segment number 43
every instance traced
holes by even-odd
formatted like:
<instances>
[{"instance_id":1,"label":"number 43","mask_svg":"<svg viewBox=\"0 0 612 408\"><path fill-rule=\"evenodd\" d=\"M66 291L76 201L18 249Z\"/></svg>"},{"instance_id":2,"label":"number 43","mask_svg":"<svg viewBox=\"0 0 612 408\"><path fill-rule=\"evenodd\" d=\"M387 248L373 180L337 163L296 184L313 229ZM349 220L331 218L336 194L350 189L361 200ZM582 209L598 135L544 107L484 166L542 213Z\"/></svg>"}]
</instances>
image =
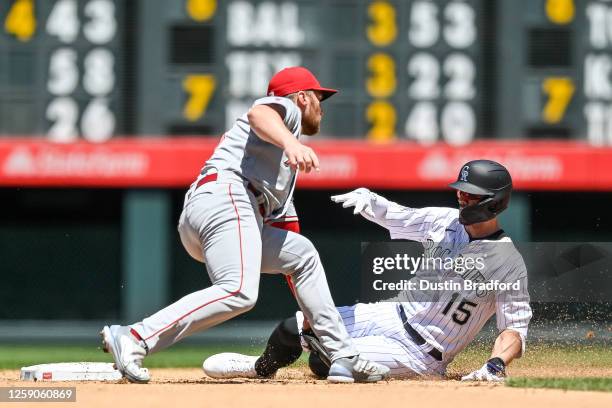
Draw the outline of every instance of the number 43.
<instances>
[{"instance_id":1,"label":"number 43","mask_svg":"<svg viewBox=\"0 0 612 408\"><path fill-rule=\"evenodd\" d=\"M472 310L468 309L478 305L463 298L455 310L456 310L452 315L452 320L456 323L460 325L464 325L468 321L471 316ZM459 295L459 293L453 293L450 300L441 313L443 315L447 315L452 307L455 301Z\"/></svg>"}]
</instances>

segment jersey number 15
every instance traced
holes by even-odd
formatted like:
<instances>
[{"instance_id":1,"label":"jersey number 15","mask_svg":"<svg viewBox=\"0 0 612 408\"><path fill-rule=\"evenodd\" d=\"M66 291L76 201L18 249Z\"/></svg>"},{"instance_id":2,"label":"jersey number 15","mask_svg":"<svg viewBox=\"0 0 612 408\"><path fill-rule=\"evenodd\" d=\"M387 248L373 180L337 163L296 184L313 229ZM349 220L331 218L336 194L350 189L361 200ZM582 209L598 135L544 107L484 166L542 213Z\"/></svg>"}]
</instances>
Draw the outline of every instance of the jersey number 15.
<instances>
[{"instance_id":1,"label":"jersey number 15","mask_svg":"<svg viewBox=\"0 0 612 408\"><path fill-rule=\"evenodd\" d=\"M452 315L452 320L456 323L460 325L464 325L468 321L471 316L471 312L473 311L469 309L478 305L463 298L455 310ZM454 304L456 300L460 293L453 293L450 300L441 313L443 315L447 315Z\"/></svg>"}]
</instances>

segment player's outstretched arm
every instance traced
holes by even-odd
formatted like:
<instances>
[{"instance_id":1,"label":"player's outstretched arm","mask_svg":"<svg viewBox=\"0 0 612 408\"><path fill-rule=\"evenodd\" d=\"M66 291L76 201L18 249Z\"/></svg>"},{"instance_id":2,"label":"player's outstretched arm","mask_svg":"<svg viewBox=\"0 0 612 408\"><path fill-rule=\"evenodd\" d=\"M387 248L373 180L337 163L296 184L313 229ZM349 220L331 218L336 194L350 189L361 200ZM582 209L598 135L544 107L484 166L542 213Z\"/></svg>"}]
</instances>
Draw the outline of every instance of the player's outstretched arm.
<instances>
[{"instance_id":1,"label":"player's outstretched arm","mask_svg":"<svg viewBox=\"0 0 612 408\"><path fill-rule=\"evenodd\" d=\"M318 157L311 148L300 143L292 133L288 129L283 120L283 108L275 105L256 105L248 112L247 117L251 128L259 138L274 145L283 149L287 158L287 164L294 168L303 171L307 173L314 169L318 171L320 166Z\"/></svg>"},{"instance_id":2,"label":"player's outstretched arm","mask_svg":"<svg viewBox=\"0 0 612 408\"><path fill-rule=\"evenodd\" d=\"M354 207L353 214L360 214L365 218L386 228L386 215L390 202L383 197L370 191L366 188L359 188L346 194L331 196L333 202L342 204L343 208Z\"/></svg>"},{"instance_id":3,"label":"player's outstretched arm","mask_svg":"<svg viewBox=\"0 0 612 408\"><path fill-rule=\"evenodd\" d=\"M521 356L522 352L522 340L520 334L513 330L504 330L498 336L496 340L491 354L491 358L479 369L472 372L461 379L463 381L492 381L496 382L503 381L505 374L505 368L513 360Z\"/></svg>"},{"instance_id":4,"label":"player's outstretched arm","mask_svg":"<svg viewBox=\"0 0 612 408\"><path fill-rule=\"evenodd\" d=\"M354 207L353 214L360 214L365 218L380 225L388 230L392 239L406 239L415 241L424 242L429 238L429 233L433 230L444 228L458 218L458 212L455 208L435 207L413 208L400 205L372 192L365 188L359 188L348 193L331 197L332 201L339 203L345 208Z\"/></svg>"}]
</instances>

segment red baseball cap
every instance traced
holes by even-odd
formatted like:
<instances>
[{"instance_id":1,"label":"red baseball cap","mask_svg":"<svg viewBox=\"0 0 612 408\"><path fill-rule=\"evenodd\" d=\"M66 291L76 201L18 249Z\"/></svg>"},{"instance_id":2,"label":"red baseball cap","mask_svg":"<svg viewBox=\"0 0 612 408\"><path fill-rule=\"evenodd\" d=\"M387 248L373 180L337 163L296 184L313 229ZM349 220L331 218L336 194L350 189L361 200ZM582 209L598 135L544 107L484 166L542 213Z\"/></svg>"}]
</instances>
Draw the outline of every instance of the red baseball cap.
<instances>
[{"instance_id":1,"label":"red baseball cap","mask_svg":"<svg viewBox=\"0 0 612 408\"><path fill-rule=\"evenodd\" d=\"M339 91L336 90L322 87L316 77L307 69L298 65L297 67L289 67L282 70L275 74L271 79L268 86L267 95L270 96L285 96L299 91L314 90L322 92L323 96L323 101Z\"/></svg>"}]
</instances>

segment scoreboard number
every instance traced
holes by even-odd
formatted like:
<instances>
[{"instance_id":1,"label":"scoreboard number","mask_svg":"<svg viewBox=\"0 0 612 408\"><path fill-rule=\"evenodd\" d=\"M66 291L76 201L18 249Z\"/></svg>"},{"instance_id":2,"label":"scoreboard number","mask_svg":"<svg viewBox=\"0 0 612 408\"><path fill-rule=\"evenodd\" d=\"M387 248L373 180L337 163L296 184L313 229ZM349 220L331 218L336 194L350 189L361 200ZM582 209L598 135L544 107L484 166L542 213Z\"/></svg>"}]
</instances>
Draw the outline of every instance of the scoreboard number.
<instances>
[{"instance_id":1,"label":"scoreboard number","mask_svg":"<svg viewBox=\"0 0 612 408\"><path fill-rule=\"evenodd\" d=\"M34 5L33 0L15 0L8 13L5 22L5 31L10 34L14 35L17 39L23 42L27 42L32 38L36 31L37 22L34 12Z\"/></svg>"},{"instance_id":2,"label":"scoreboard number","mask_svg":"<svg viewBox=\"0 0 612 408\"><path fill-rule=\"evenodd\" d=\"M386 1L375 1L368 6L368 14L372 22L367 28L367 36L370 42L376 46L380 47L389 45L396 39L397 35L396 11L392 5Z\"/></svg>"},{"instance_id":3,"label":"scoreboard number","mask_svg":"<svg viewBox=\"0 0 612 408\"><path fill-rule=\"evenodd\" d=\"M51 55L49 63L49 76L47 84L47 89L52 95L65 96L71 94L77 87L79 80L79 73L77 65L77 53L73 48L63 47L54 51Z\"/></svg>"},{"instance_id":4,"label":"scoreboard number","mask_svg":"<svg viewBox=\"0 0 612 408\"><path fill-rule=\"evenodd\" d=\"M408 34L409 43L420 48L427 48L433 46L437 41L439 37L440 27L438 20L438 7L434 4L428 1L415 1L412 5L410 16L410 27Z\"/></svg>"},{"instance_id":5,"label":"scoreboard number","mask_svg":"<svg viewBox=\"0 0 612 408\"><path fill-rule=\"evenodd\" d=\"M117 29L117 24L115 16L115 4L110 0L92 0L84 7L84 15L90 19L84 26L83 31L86 39L90 42L97 45L109 43L115 36Z\"/></svg>"},{"instance_id":6,"label":"scoreboard number","mask_svg":"<svg viewBox=\"0 0 612 408\"><path fill-rule=\"evenodd\" d=\"M408 43L417 49L409 59L406 66L408 77L407 95L411 102L404 126L405 137L427 145L436 142L441 138L449 144L457 145L466 144L473 140L477 130L477 121L474 104L478 94L476 87L476 64L468 49L476 44L478 33L476 14L473 5L462 1L451 1L444 4L421 0L412 2L410 10L410 26L408 30ZM438 48L441 44L451 49L441 52Z\"/></svg>"},{"instance_id":7,"label":"scoreboard number","mask_svg":"<svg viewBox=\"0 0 612 408\"><path fill-rule=\"evenodd\" d=\"M547 103L545 105L542 114L542 119L549 124L558 124L563 118L574 93L575 89L573 81L568 77L551 77L544 80L542 86L543 91L548 97Z\"/></svg>"},{"instance_id":8,"label":"scoreboard number","mask_svg":"<svg viewBox=\"0 0 612 408\"><path fill-rule=\"evenodd\" d=\"M94 98L89 103L83 113L81 120L81 128L84 138L89 141L98 143L106 141L111 138L115 130L116 122L114 113L109 109L108 102L105 98Z\"/></svg>"},{"instance_id":9,"label":"scoreboard number","mask_svg":"<svg viewBox=\"0 0 612 408\"><path fill-rule=\"evenodd\" d=\"M545 8L546 14L550 21L556 24L565 25L563 24L568 24L573 21L575 14L575 7L574 0L546 0Z\"/></svg>"},{"instance_id":10,"label":"scoreboard number","mask_svg":"<svg viewBox=\"0 0 612 408\"><path fill-rule=\"evenodd\" d=\"M205 113L214 92L216 84L215 76L211 75L188 75L183 82L183 87L189 96L185 104L183 111L183 115L186 120L193 122L201 118Z\"/></svg>"},{"instance_id":11,"label":"scoreboard number","mask_svg":"<svg viewBox=\"0 0 612 408\"><path fill-rule=\"evenodd\" d=\"M75 140L78 136L78 131L76 126L79 114L79 109L77 103L71 97L60 97L52 100L47 107L46 114L46 118L53 123L47 133L50 141L66 143Z\"/></svg>"},{"instance_id":12,"label":"scoreboard number","mask_svg":"<svg viewBox=\"0 0 612 408\"><path fill-rule=\"evenodd\" d=\"M405 123L405 133L409 138L417 141L423 144L432 144L438 140L439 128L437 120L437 110L436 105L432 102L418 102L413 107Z\"/></svg>"},{"instance_id":13,"label":"scoreboard number","mask_svg":"<svg viewBox=\"0 0 612 408\"><path fill-rule=\"evenodd\" d=\"M215 15L217 7L217 0L187 0L186 5L187 14L195 21L200 22L204 22L209 20Z\"/></svg>"},{"instance_id":14,"label":"scoreboard number","mask_svg":"<svg viewBox=\"0 0 612 408\"><path fill-rule=\"evenodd\" d=\"M64 45L54 50L50 55L47 85L48 92L53 96L46 109L46 118L51 124L47 133L51 140L59 142L69 142L79 138L79 125L83 138L92 142L104 142L113 136L116 126L115 114L110 108L109 98L116 88L115 57L111 49L103 46L111 42L117 34L116 6L112 0L91 0L79 2L75 0L56 0L45 24L47 34L58 39ZM79 105L74 95L78 90L79 84L89 97ZM79 19L79 4L83 4L83 25ZM86 43L84 48L78 40L81 30ZM82 77L79 68L79 61L82 57ZM79 124L80 109L82 113ZM92 44L96 47L89 49Z\"/></svg>"},{"instance_id":15,"label":"scoreboard number","mask_svg":"<svg viewBox=\"0 0 612 408\"><path fill-rule=\"evenodd\" d=\"M395 135L396 117L396 112L394 107L388 101L375 101L368 106L366 113L367 119L372 125L372 126L367 135L369 140L378 141L388 141Z\"/></svg>"},{"instance_id":16,"label":"scoreboard number","mask_svg":"<svg viewBox=\"0 0 612 408\"><path fill-rule=\"evenodd\" d=\"M449 79L445 86L444 93L448 99L461 100L468 100L476 97L476 91L474 86L474 82L476 74L476 69L473 60L464 54L460 53L453 53L446 58L443 69L445 74Z\"/></svg>"},{"instance_id":17,"label":"scoreboard number","mask_svg":"<svg viewBox=\"0 0 612 408\"><path fill-rule=\"evenodd\" d=\"M57 37L61 42L69 44L74 42L79 34L80 24L77 12L77 4L76 0L58 0L55 4L47 20L46 29L47 33Z\"/></svg>"},{"instance_id":18,"label":"scoreboard number","mask_svg":"<svg viewBox=\"0 0 612 408\"><path fill-rule=\"evenodd\" d=\"M375 53L369 57L367 65L371 74L366 81L366 87L370 95L377 98L385 98L390 96L395 92L397 84L395 70L395 63L392 57L384 53Z\"/></svg>"},{"instance_id":19,"label":"scoreboard number","mask_svg":"<svg viewBox=\"0 0 612 408\"><path fill-rule=\"evenodd\" d=\"M470 105L464 102L451 101L447 103L442 110L441 119L442 135L445 141L452 145L464 145L472 141L476 130L476 119L474 111Z\"/></svg>"},{"instance_id":20,"label":"scoreboard number","mask_svg":"<svg viewBox=\"0 0 612 408\"><path fill-rule=\"evenodd\" d=\"M105 96L112 92L115 84L114 65L114 57L110 50L103 48L94 48L84 57L84 66L85 70L83 78L83 86L87 93L93 96Z\"/></svg>"},{"instance_id":21,"label":"scoreboard number","mask_svg":"<svg viewBox=\"0 0 612 408\"><path fill-rule=\"evenodd\" d=\"M428 100L437 98L440 93L439 84L440 70L440 66L436 58L431 54L423 52L419 52L412 57L408 63L407 67L408 73L414 79L408 90L408 95L412 98L419 100Z\"/></svg>"},{"instance_id":22,"label":"scoreboard number","mask_svg":"<svg viewBox=\"0 0 612 408\"><path fill-rule=\"evenodd\" d=\"M385 99L394 95L397 88L396 62L394 57L381 48L391 46L398 36L397 15L394 5L385 0L374 0L368 4L367 11L369 22L365 30L366 37L371 45L380 49L368 56L366 64L368 75L365 81L365 88L369 97L375 99L368 103L364 113L365 119L370 126L366 133L366 137L370 140L380 142L392 140L396 134L396 126L397 118L396 107L389 101Z\"/></svg>"},{"instance_id":23,"label":"scoreboard number","mask_svg":"<svg viewBox=\"0 0 612 408\"><path fill-rule=\"evenodd\" d=\"M454 48L466 48L470 46L475 42L477 33L475 18L475 11L471 6L465 3L457 2L452 2L447 5L444 11L444 15L447 21L444 28L444 38L447 44Z\"/></svg>"}]
</instances>

